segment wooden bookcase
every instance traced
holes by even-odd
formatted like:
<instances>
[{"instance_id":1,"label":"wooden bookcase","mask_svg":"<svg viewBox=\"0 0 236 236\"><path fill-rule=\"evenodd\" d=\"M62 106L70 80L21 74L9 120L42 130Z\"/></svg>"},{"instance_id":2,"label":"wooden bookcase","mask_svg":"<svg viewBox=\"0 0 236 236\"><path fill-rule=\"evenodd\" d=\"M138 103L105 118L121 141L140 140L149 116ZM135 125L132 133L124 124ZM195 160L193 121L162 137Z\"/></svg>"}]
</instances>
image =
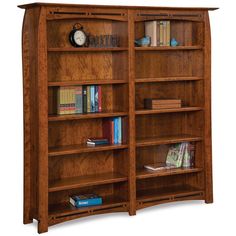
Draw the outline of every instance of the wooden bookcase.
<instances>
[{"instance_id":1,"label":"wooden bookcase","mask_svg":"<svg viewBox=\"0 0 236 236\"><path fill-rule=\"evenodd\" d=\"M109 6L34 3L18 6L25 9L22 38L23 44L24 122L24 223L31 223L35 218L38 222L38 233L47 232L48 226L89 215L115 212L127 212L131 215L135 215L138 209L172 201L189 200L203 200L207 203L213 203L212 178L211 129L211 54L210 29L208 11L217 8L185 8ZM56 115L57 88L61 86L80 85L90 84L101 84L103 96L101 113L76 114L72 115ZM194 143L196 147L194 167L152 172L144 170L143 165L153 162L164 162L169 145L186 141ZM181 46L173 47L135 47L134 39L144 36L144 22L150 20L162 20L171 20L171 35L181 41ZM102 136L102 119L115 116L128 117L128 142L117 145L110 145L87 147L84 142L89 136ZM80 22L91 34L117 34L120 38L120 46L115 48L74 48L69 44L68 35L75 22ZM69 195L94 192L102 196L104 203L100 206L75 209L69 203ZM183 107L174 109L148 110L143 108L143 98L177 98L182 100Z\"/></svg>"}]
</instances>

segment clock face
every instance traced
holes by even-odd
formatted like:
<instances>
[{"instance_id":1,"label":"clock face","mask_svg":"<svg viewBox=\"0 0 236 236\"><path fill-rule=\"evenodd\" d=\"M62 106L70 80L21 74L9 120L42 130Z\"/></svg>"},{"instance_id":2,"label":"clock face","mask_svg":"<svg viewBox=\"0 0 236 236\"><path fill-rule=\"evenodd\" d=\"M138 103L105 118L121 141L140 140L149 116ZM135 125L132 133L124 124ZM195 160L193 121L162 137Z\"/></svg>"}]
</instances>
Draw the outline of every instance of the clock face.
<instances>
[{"instance_id":1,"label":"clock face","mask_svg":"<svg viewBox=\"0 0 236 236\"><path fill-rule=\"evenodd\" d=\"M74 41L78 46L81 46L85 44L86 40L86 36L84 32L80 30L78 30L74 32L74 37L73 35Z\"/></svg>"}]
</instances>

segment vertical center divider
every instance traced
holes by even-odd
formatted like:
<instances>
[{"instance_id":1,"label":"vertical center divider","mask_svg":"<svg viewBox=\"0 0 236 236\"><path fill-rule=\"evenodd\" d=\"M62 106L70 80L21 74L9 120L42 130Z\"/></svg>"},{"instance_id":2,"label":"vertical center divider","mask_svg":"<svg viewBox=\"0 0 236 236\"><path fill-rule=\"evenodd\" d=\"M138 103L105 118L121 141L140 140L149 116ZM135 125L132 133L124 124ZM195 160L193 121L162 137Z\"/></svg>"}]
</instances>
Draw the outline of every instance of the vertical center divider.
<instances>
[{"instance_id":1,"label":"vertical center divider","mask_svg":"<svg viewBox=\"0 0 236 236\"><path fill-rule=\"evenodd\" d=\"M136 153L135 126L135 61L134 38L134 11L132 10L128 10L128 61L129 65L128 68L129 90L128 88L129 94L129 107L129 160L129 213L131 215L135 215L136 213L136 168L135 159Z\"/></svg>"}]
</instances>

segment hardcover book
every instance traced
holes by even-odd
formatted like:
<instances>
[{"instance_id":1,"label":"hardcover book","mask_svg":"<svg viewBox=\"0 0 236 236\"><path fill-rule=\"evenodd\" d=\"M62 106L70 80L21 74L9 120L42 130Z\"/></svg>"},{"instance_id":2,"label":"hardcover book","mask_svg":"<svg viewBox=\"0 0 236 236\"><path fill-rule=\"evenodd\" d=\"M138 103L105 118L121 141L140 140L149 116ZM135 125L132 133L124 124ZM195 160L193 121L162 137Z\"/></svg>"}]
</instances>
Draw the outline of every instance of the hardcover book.
<instances>
[{"instance_id":1,"label":"hardcover book","mask_svg":"<svg viewBox=\"0 0 236 236\"><path fill-rule=\"evenodd\" d=\"M82 86L76 86L75 89L75 113L81 113L83 112L83 108L82 95Z\"/></svg>"},{"instance_id":2,"label":"hardcover book","mask_svg":"<svg viewBox=\"0 0 236 236\"><path fill-rule=\"evenodd\" d=\"M102 203L102 198L99 196L95 194L86 194L82 195L72 196L70 198L70 202L74 207L78 208L92 206L101 205Z\"/></svg>"}]
</instances>

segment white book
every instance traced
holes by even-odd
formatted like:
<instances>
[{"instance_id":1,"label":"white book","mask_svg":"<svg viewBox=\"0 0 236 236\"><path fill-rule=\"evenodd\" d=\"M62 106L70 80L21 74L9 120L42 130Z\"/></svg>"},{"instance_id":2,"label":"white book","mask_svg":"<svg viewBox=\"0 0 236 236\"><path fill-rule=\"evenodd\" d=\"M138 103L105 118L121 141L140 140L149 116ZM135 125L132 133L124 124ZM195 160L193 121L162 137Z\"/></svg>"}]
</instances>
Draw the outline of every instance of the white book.
<instances>
[{"instance_id":1,"label":"white book","mask_svg":"<svg viewBox=\"0 0 236 236\"><path fill-rule=\"evenodd\" d=\"M146 21L145 24L145 36L149 36L151 38L151 42L150 46L157 46L157 21Z\"/></svg>"}]
</instances>

